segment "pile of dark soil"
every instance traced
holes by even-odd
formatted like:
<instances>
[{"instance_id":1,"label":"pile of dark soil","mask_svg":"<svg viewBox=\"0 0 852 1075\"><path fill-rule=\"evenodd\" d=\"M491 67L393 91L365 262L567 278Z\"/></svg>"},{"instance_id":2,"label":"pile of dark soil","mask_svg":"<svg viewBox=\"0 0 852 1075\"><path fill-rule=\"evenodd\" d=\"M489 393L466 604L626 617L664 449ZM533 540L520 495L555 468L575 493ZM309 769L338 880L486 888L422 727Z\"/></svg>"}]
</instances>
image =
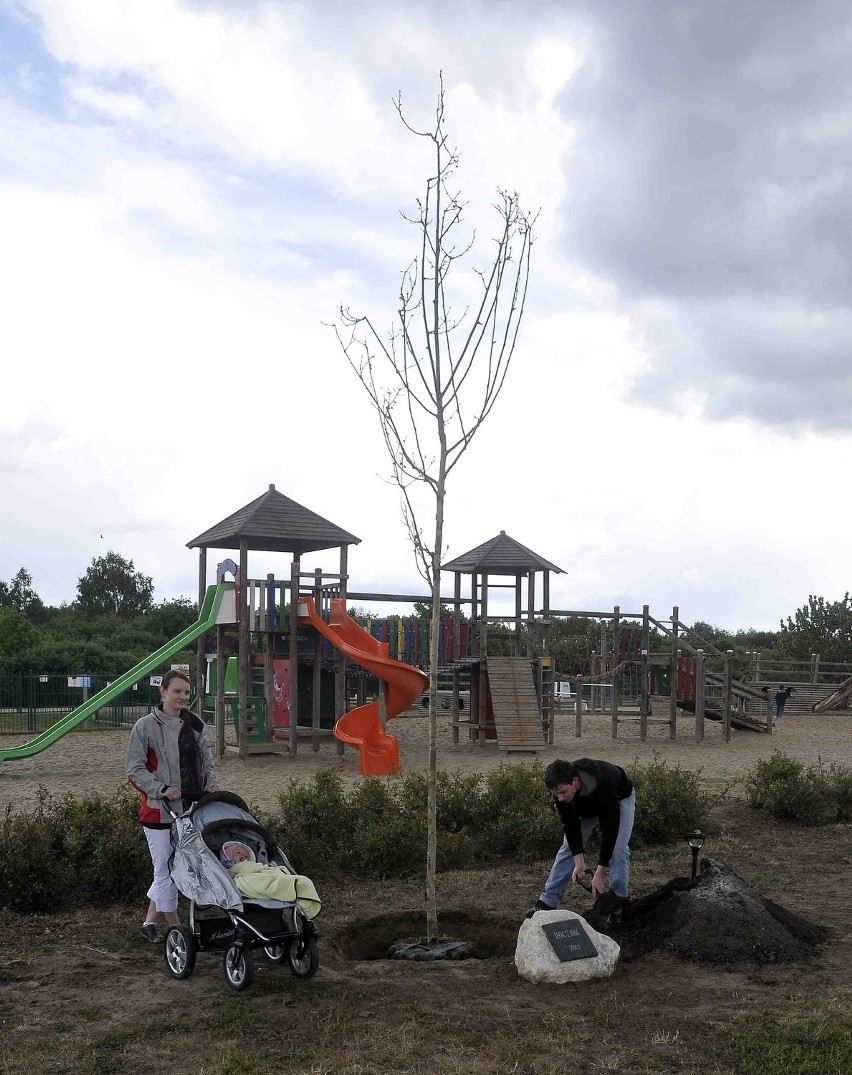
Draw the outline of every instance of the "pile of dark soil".
<instances>
[{"instance_id":1,"label":"pile of dark soil","mask_svg":"<svg viewBox=\"0 0 852 1075\"><path fill-rule=\"evenodd\" d=\"M721 862L705 858L698 879L676 878L652 893L622 905L617 909L605 904L593 907L583 915L594 928L610 936L620 944L624 958L632 959L653 951L666 951L685 959L716 964L757 963L790 963L812 957L829 932L825 927L816 925L761 896Z\"/></svg>"}]
</instances>

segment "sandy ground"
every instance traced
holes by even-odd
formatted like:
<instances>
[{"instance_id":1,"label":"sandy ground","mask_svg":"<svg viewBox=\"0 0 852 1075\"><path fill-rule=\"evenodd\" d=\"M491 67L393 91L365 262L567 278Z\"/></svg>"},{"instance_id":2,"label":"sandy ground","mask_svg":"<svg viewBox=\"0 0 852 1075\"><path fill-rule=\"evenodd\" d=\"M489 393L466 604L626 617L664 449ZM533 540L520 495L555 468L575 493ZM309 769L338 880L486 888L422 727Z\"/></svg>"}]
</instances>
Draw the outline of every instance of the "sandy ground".
<instances>
[{"instance_id":1,"label":"sandy ground","mask_svg":"<svg viewBox=\"0 0 852 1075\"><path fill-rule=\"evenodd\" d=\"M679 719L676 740L669 739L667 726L652 726L645 742L640 740L637 726L620 726L618 739L612 739L609 715L584 714L582 738L576 738L574 713L560 713L556 719L555 744L534 754L501 752L494 742L482 747L465 741L465 729L460 730L461 741L454 746L448 717L439 715L439 765L447 771L484 772L503 764L591 756L624 764L649 762L655 753L669 765L702 771L702 780L710 786L724 786L742 777L757 761L779 750L809 764L834 762L852 765L852 712L784 716L773 735L733 730L730 743L723 741L721 725L707 720L703 742L694 742L694 721L688 714ZM71 732L52 747L25 761L4 763L0 769L0 804L23 809L34 805L40 785L53 794L109 793L124 782L124 759L128 736L127 730ZM335 767L347 781L360 779L357 751L349 747L339 756L336 741L324 739L315 753L309 740L300 743L297 755L254 755L244 761L228 754L217 764L221 783L262 808L273 808L279 790L291 780L307 781L318 768ZM399 737L403 775L426 770L428 762L428 718L412 711L392 722L390 730ZM0 746L12 746L27 740L27 736L2 736Z\"/></svg>"}]
</instances>

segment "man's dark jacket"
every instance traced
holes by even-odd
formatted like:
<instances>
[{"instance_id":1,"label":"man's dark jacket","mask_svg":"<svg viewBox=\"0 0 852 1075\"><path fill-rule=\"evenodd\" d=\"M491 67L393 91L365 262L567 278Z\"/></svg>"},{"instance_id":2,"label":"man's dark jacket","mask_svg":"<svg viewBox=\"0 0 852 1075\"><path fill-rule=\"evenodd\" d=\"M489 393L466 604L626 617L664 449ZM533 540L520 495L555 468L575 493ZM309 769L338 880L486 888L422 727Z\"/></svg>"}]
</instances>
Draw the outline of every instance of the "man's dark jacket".
<instances>
[{"instance_id":1,"label":"man's dark jacket","mask_svg":"<svg viewBox=\"0 0 852 1075\"><path fill-rule=\"evenodd\" d=\"M620 801L628 797L633 791L632 783L622 767L608 762L583 758L574 762L586 792L591 782L583 778L591 775L597 783L593 792L576 794L571 803L555 802L556 808L563 825L569 848L573 855L582 854L584 850L581 828L581 818L597 818L599 822L601 841L599 864L605 867L609 867L620 825Z\"/></svg>"}]
</instances>

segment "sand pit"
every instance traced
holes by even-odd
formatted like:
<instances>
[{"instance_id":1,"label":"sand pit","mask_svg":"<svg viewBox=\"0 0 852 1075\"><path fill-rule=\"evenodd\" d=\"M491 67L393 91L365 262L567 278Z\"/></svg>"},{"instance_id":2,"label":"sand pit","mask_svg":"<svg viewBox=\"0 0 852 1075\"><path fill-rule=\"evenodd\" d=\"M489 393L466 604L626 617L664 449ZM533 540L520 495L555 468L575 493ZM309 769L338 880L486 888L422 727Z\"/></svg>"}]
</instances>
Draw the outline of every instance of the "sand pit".
<instances>
[{"instance_id":1,"label":"sand pit","mask_svg":"<svg viewBox=\"0 0 852 1075\"><path fill-rule=\"evenodd\" d=\"M852 744L852 712L840 711L831 713L786 716L772 735L733 730L731 742L724 743L720 724L706 721L704 742L694 743L694 722L688 715L679 720L677 739L671 740L665 727L653 726L645 743L639 740L638 731L612 739L610 718L605 715L584 715L582 738L574 736L574 714L557 714L555 744L534 754L504 753L493 743L482 746L463 741L454 746L448 718L439 715L439 763L445 771L484 772L507 763L548 762L558 757L575 758L584 756L608 759L624 765L651 760L655 751L667 764L702 771L702 780L711 787L722 787L742 778L755 763L778 749L811 765L819 762L849 764ZM102 731L71 732L46 751L24 761L4 763L0 769L0 803L26 809L36 803L40 785L53 794L98 792L109 793L124 782L124 760L129 732L125 729ZM321 767L336 768L347 782L360 780L357 752L349 746L341 757L335 741L325 740L315 753L309 741L301 743L295 759L285 755L255 755L244 761L228 754L217 764L221 783L265 810L275 806L278 791L291 780L305 782ZM428 763L428 718L412 712L392 722L391 729L399 738L403 775L425 771ZM25 742L27 736L2 736L3 747Z\"/></svg>"}]
</instances>

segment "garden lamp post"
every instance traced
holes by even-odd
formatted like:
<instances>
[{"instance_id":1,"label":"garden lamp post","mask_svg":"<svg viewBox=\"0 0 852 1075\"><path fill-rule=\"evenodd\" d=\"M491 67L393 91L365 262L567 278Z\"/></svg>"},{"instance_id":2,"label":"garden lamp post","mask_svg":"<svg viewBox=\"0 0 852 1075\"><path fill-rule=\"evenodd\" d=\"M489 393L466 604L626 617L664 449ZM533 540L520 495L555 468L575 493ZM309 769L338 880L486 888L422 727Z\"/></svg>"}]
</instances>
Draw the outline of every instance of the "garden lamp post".
<instances>
[{"instance_id":1,"label":"garden lamp post","mask_svg":"<svg viewBox=\"0 0 852 1075\"><path fill-rule=\"evenodd\" d=\"M698 872L698 859L699 851L706 839L705 835L700 830L696 829L688 834L686 839L692 855L691 874L691 879L696 880Z\"/></svg>"}]
</instances>

